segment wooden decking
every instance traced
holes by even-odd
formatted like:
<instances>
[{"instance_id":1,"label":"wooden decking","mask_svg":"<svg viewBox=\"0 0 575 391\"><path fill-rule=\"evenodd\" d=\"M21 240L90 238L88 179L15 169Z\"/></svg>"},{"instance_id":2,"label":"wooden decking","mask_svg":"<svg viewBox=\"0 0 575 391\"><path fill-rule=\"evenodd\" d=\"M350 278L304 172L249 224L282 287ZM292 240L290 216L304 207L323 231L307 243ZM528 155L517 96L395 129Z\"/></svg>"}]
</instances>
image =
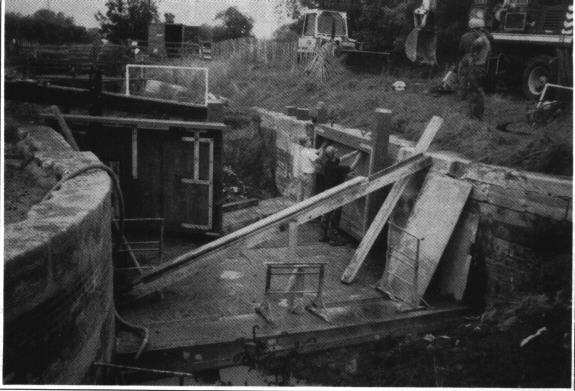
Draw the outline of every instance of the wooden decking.
<instances>
[{"instance_id":1,"label":"wooden decking","mask_svg":"<svg viewBox=\"0 0 575 391\"><path fill-rule=\"evenodd\" d=\"M123 317L130 322L146 327L150 332L149 346L139 362L171 369L194 369L232 365L234 358L247 349L245 342L256 338L266 341L267 347L280 353L303 345L302 341L317 341L306 345L308 349L315 350L372 340L382 336L432 328L446 320L453 320L453 316L461 313L462 307L451 306L410 312L408 306L388 300L373 286L382 275L385 258L383 253L373 255L352 284L346 285L339 281L355 250L352 244L336 248L319 241L319 223L310 223L300 227L296 253L301 263L327 263L323 296L329 322L309 312L298 315L288 311L285 298L278 297L274 310L275 323L271 324L255 312L255 307L263 301L266 270L265 262L286 262L288 233L281 232L271 235L266 242L257 248L240 250L237 256L218 259L208 265L203 264L186 279L156 295L149 296L119 309ZM123 362L129 363L141 342L141 336L120 329L118 336L118 355ZM281 288L287 284L287 280L278 279L275 288ZM307 277L306 289L314 286L313 277ZM185 364L180 361L183 355L190 358ZM157 362L161 356L164 364ZM281 337L283 342L276 343Z\"/></svg>"}]
</instances>

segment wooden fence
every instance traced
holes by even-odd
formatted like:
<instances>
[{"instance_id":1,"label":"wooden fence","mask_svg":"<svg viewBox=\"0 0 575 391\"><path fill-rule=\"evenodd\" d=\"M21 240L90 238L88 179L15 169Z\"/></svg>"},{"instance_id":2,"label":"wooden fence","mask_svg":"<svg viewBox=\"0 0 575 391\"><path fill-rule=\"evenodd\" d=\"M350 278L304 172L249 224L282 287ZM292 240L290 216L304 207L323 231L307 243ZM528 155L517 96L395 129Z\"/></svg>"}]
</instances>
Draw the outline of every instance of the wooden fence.
<instances>
[{"instance_id":1,"label":"wooden fence","mask_svg":"<svg viewBox=\"0 0 575 391\"><path fill-rule=\"evenodd\" d=\"M261 63L272 66L290 68L294 67L298 63L297 56L297 41L291 42L281 42L270 40L260 40L253 38L240 38L224 41L214 42L212 46L212 55L214 59L221 59L225 60L234 59L252 63Z\"/></svg>"}]
</instances>

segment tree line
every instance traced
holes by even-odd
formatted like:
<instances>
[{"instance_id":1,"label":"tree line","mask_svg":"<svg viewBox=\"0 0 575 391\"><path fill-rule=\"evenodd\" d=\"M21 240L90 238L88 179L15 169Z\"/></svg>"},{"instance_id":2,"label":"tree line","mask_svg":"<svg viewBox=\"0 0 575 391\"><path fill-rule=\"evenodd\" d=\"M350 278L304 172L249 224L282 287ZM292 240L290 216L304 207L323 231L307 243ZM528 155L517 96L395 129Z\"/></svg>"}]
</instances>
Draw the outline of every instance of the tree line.
<instances>
[{"instance_id":1,"label":"tree line","mask_svg":"<svg viewBox=\"0 0 575 391\"><path fill-rule=\"evenodd\" d=\"M12 40L23 40L37 42L41 44L85 43L90 42L94 37L93 32L89 31L84 27L76 25L73 18L67 16L61 12L56 13L47 9L41 9L30 15L22 15L18 13L5 13L5 37L8 42Z\"/></svg>"},{"instance_id":2,"label":"tree line","mask_svg":"<svg viewBox=\"0 0 575 391\"><path fill-rule=\"evenodd\" d=\"M158 11L158 5L157 0L108 0L105 4L105 9L97 12L95 18L99 25L97 33L75 24L74 19L61 12L56 13L47 9L41 9L31 15L23 15L16 13L7 13L5 18L6 38L8 42L13 39L37 42L43 44L86 43L93 41L97 37L106 39L114 43L121 43L129 40L146 41L148 33L148 24L161 22ZM200 40L218 41L236 38L252 36L254 22L252 18L243 14L235 7L230 7L216 15L216 25L212 26L205 24L199 27ZM176 16L171 13L164 14L164 23L177 23Z\"/></svg>"},{"instance_id":3,"label":"tree line","mask_svg":"<svg viewBox=\"0 0 575 391\"><path fill-rule=\"evenodd\" d=\"M405 39L413 27L413 11L421 4L421 0L360 0L335 2L331 0L281 0L276 3L275 13L296 20L277 29L273 38L282 41L297 40L302 28L301 11L306 8L326 8L339 10L348 12L348 23L351 37L363 42L366 49L402 53ZM115 43L120 43L130 39L146 42L149 23L161 22L158 10L158 0L107 0L104 10L96 12L95 17L100 26L99 36ZM63 14L43 9L29 16L11 13L6 13L6 37L54 44L91 42L95 36L83 27L75 25L74 19ZM456 53L459 37L467 29L467 21L471 0L443 0L439 2L438 14L442 15L438 31L438 50L440 54ZM254 22L252 18L243 14L235 7L230 7L216 15L216 26L202 25L199 30L200 40L218 41L252 36ZM167 23L179 22L174 14L166 13L164 17Z\"/></svg>"}]
</instances>

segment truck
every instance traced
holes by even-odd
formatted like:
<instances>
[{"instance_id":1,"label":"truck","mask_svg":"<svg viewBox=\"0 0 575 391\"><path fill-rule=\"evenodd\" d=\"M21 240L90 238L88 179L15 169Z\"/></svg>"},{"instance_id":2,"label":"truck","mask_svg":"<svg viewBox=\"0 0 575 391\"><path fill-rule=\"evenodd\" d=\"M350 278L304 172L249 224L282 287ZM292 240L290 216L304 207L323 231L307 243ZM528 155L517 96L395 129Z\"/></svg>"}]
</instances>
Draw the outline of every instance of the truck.
<instances>
[{"instance_id":1,"label":"truck","mask_svg":"<svg viewBox=\"0 0 575 391\"><path fill-rule=\"evenodd\" d=\"M546 84L572 85L573 7L571 0L473 0L469 13L469 19L482 20L485 30L492 35L492 54L488 65L488 79L493 85L498 80L503 80L521 83L523 92L527 97L538 98L542 93ZM414 28L406 40L405 51L408 58L413 61L429 64L436 64L437 31L441 22L440 0L424 0L421 5L414 13Z\"/></svg>"}]
</instances>

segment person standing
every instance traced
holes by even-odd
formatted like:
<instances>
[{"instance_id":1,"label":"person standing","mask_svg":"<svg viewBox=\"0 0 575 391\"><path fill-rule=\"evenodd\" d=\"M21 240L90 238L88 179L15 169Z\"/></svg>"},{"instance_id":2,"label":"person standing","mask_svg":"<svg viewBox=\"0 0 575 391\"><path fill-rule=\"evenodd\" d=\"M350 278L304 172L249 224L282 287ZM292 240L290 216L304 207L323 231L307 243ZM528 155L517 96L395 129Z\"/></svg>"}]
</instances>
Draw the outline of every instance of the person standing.
<instances>
[{"instance_id":1,"label":"person standing","mask_svg":"<svg viewBox=\"0 0 575 391\"><path fill-rule=\"evenodd\" d=\"M323 165L322 171L324 183L324 191L342 184L347 178L349 173L353 171L359 162L361 155L358 151L353 152L342 157L341 159L337 157L337 149L333 146L328 146L325 150L325 155L326 159ZM326 242L333 246L340 246L346 243L339 234L338 229L342 211L341 207L321 216L322 236L319 241ZM355 156L355 158L350 166L342 165L340 161Z\"/></svg>"},{"instance_id":2,"label":"person standing","mask_svg":"<svg viewBox=\"0 0 575 391\"><path fill-rule=\"evenodd\" d=\"M485 108L485 93L483 88L483 84L485 80L488 58L491 51L491 43L489 33L484 30L484 23L483 19L472 17L469 22L470 31L466 33L461 37L460 44L460 52L464 55L459 64L458 71L462 81L462 97L468 99L471 117L482 120Z\"/></svg>"},{"instance_id":3,"label":"person standing","mask_svg":"<svg viewBox=\"0 0 575 391\"><path fill-rule=\"evenodd\" d=\"M312 148L312 142L310 137L304 137L299 140L300 147L302 147L299 152L299 168L300 180L297 201L300 202L310 197L314 194L314 189L317 169L316 168L316 163L322 156L324 148L316 149Z\"/></svg>"}]
</instances>

